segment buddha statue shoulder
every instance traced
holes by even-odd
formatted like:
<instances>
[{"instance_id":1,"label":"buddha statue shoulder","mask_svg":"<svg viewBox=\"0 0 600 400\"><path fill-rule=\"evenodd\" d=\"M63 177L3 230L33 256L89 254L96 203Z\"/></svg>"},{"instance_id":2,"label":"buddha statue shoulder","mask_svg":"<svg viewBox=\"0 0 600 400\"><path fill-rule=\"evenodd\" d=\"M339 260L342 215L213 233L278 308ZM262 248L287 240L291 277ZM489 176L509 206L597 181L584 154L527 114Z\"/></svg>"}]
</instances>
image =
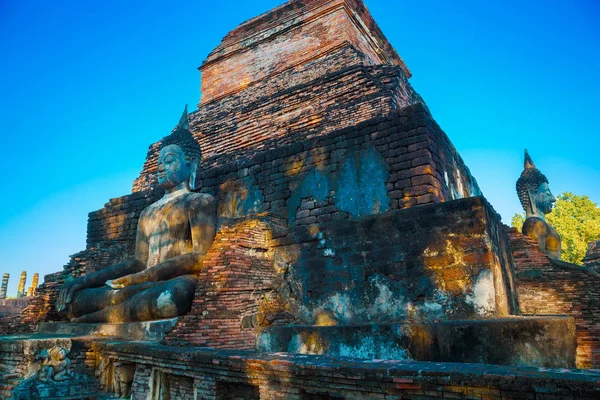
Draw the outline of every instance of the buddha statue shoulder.
<instances>
[{"instance_id":1,"label":"buddha statue shoulder","mask_svg":"<svg viewBox=\"0 0 600 400\"><path fill-rule=\"evenodd\" d=\"M558 233L546 220L546 215L551 213L556 199L550 191L548 179L536 167L526 149L525 154L524 169L516 183L516 187L520 202L526 214L526 219L523 225L522 233L536 241L540 250L551 258L556 259L560 259L561 253L561 239Z\"/></svg>"},{"instance_id":2,"label":"buddha statue shoulder","mask_svg":"<svg viewBox=\"0 0 600 400\"><path fill-rule=\"evenodd\" d=\"M187 107L179 123L169 136L162 140L157 165L158 184L166 190L163 197L143 210L138 221L135 249L135 259L120 263L72 280L61 288L56 307L59 314L73 322L117 322L144 321L175 317L187 313L191 307L196 285L196 278L204 257L214 238L216 231L216 203L213 196L194 192L195 178L201 156L200 146L189 131Z\"/></svg>"}]
</instances>

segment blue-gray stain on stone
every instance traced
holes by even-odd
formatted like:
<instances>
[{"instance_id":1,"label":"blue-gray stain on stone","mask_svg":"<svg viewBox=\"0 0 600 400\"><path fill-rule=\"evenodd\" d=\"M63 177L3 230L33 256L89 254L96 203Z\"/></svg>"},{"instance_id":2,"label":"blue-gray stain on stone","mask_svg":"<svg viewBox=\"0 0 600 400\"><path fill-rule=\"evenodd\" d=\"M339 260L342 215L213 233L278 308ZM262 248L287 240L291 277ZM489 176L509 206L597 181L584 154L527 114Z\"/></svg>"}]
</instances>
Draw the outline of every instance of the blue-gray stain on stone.
<instances>
[{"instance_id":1,"label":"blue-gray stain on stone","mask_svg":"<svg viewBox=\"0 0 600 400\"><path fill-rule=\"evenodd\" d=\"M297 189L292 192L288 207L288 220L291 226L294 224L297 210L301 203L301 199L312 197L318 201L325 201L330 191L330 186L327 178L319 169L314 169L307 173Z\"/></svg>"},{"instance_id":2,"label":"blue-gray stain on stone","mask_svg":"<svg viewBox=\"0 0 600 400\"><path fill-rule=\"evenodd\" d=\"M355 216L360 216L380 213L389 210L390 204L390 200L387 193L386 184L389 175L388 166L380 153L371 148L358 153L350 154L346 159L341 168L338 181L336 195L336 205L338 209L348 212Z\"/></svg>"},{"instance_id":3,"label":"blue-gray stain on stone","mask_svg":"<svg viewBox=\"0 0 600 400\"><path fill-rule=\"evenodd\" d=\"M243 215L247 215L262 212L261 206L264 202L264 198L262 193L253 177L249 176L243 179L243 184L247 191L246 197L243 201L242 207Z\"/></svg>"}]
</instances>

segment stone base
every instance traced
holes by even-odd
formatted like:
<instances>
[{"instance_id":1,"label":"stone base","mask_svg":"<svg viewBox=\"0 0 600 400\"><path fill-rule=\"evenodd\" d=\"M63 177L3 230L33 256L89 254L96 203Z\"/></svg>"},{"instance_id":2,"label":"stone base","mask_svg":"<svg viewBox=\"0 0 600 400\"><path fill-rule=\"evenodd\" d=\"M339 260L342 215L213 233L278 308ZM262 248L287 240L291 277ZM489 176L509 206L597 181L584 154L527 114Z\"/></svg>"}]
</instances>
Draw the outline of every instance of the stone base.
<instances>
[{"instance_id":1,"label":"stone base","mask_svg":"<svg viewBox=\"0 0 600 400\"><path fill-rule=\"evenodd\" d=\"M194 347L167 346L154 343L108 341L98 345L98 351L124 362L137 365L132 389L135 399L156 398L162 389L169 387L172 399L214 399L277 400L356 399L367 400L398 399L408 400L443 399L572 399L600 399L600 372L596 370L581 370L504 366L483 364L380 360L362 360L353 358L228 350Z\"/></svg>"},{"instance_id":2,"label":"stone base","mask_svg":"<svg viewBox=\"0 0 600 400\"><path fill-rule=\"evenodd\" d=\"M365 359L478 363L517 366L527 366L571 368L575 366L576 343L574 320L569 316L544 316L540 317L516 317L488 320L452 321L433 323L406 323L324 326L288 326L264 328L259 335L257 350L269 352L285 352L303 354L323 354L333 356L346 356Z\"/></svg>"},{"instance_id":3,"label":"stone base","mask_svg":"<svg viewBox=\"0 0 600 400\"><path fill-rule=\"evenodd\" d=\"M37 333L48 335L63 335L71 337L92 336L106 336L137 341L161 341L176 325L179 318L172 318L163 320L112 324L104 323L90 323L82 324L66 322L56 322L40 323Z\"/></svg>"}]
</instances>

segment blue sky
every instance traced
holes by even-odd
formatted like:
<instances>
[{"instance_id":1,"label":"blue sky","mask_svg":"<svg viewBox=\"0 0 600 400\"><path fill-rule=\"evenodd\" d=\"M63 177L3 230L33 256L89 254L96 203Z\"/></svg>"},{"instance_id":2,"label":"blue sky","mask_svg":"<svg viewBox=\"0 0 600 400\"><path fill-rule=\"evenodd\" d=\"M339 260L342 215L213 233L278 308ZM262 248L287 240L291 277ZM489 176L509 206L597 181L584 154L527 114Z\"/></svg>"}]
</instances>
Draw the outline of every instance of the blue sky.
<instances>
[{"instance_id":1,"label":"blue sky","mask_svg":"<svg viewBox=\"0 0 600 400\"><path fill-rule=\"evenodd\" d=\"M0 273L11 272L9 294L14 295L20 270L43 275L60 270L70 254L85 248L86 213L101 208L109 198L127 194L141 169L148 146L170 132L187 102L193 111L200 98L198 66L227 32L246 20L279 5L281 1L178 2L156 1L51 1L3 0L0 5L0 127L5 150L0 161L4 185L0 201ZM536 164L548 177L554 194L566 191L587 195L600 203L600 116L600 3L593 0L562 1L542 0L519 1L441 0L396 1L365 0L370 12L413 73L412 83L465 160L485 194L507 224L520 208L514 186L522 168L523 148L528 148Z\"/></svg>"}]
</instances>

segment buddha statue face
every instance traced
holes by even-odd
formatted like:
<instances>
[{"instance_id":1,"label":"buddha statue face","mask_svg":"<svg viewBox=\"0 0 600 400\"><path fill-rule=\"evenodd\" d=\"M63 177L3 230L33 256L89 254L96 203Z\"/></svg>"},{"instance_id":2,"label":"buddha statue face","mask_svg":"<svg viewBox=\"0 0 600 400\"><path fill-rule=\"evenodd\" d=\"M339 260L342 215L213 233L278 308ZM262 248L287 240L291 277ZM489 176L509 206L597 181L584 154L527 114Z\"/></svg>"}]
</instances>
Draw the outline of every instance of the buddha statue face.
<instances>
[{"instance_id":1,"label":"buddha statue face","mask_svg":"<svg viewBox=\"0 0 600 400\"><path fill-rule=\"evenodd\" d=\"M172 189L189 180L190 176L190 166L182 149L176 145L169 145L162 148L160 151L158 159L158 181L159 185L167 190Z\"/></svg>"},{"instance_id":2,"label":"buddha statue face","mask_svg":"<svg viewBox=\"0 0 600 400\"><path fill-rule=\"evenodd\" d=\"M530 203L532 207L531 214L548 214L552 212L553 205L556 201L556 199L550 191L548 183L544 182L535 190L529 190L530 198Z\"/></svg>"},{"instance_id":3,"label":"buddha statue face","mask_svg":"<svg viewBox=\"0 0 600 400\"><path fill-rule=\"evenodd\" d=\"M548 180L545 175L538 170L532 160L526 149L525 156L524 169L520 177L517 181L516 187L519 199L526 213L526 218L535 217L545 220L545 215L551 212L556 199L551 192L549 188Z\"/></svg>"}]
</instances>

